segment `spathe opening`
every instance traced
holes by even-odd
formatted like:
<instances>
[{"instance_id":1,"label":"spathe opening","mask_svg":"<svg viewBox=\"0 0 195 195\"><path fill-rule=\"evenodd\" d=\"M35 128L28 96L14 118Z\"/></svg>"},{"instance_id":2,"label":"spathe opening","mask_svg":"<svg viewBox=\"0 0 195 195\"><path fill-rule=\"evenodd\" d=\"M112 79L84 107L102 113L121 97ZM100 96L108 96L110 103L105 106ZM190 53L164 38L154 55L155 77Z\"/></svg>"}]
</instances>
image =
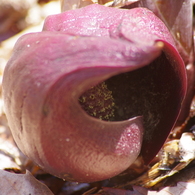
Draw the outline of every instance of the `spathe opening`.
<instances>
[{"instance_id":1,"label":"spathe opening","mask_svg":"<svg viewBox=\"0 0 195 195\"><path fill-rule=\"evenodd\" d=\"M146 126L156 126L159 122L161 117L160 114L160 109L167 105L167 101L170 97L170 83L165 81L166 79L162 73L165 72L167 67L172 68L168 60L164 54L163 54L150 64L140 69L129 72L124 73L114 76L99 84L93 87L84 93L80 96L79 101L81 107L85 110L87 114L96 118L107 121L119 121L126 120L133 117L143 115ZM169 74L169 70L167 73Z\"/></svg>"},{"instance_id":2,"label":"spathe opening","mask_svg":"<svg viewBox=\"0 0 195 195\"><path fill-rule=\"evenodd\" d=\"M96 86L90 89L81 95L79 99L79 102L82 108L86 111L88 115L98 118L98 114L94 115L92 106L96 107L96 111L99 110L105 109L105 116L100 118L101 120L110 121L121 121L129 119L136 116L143 116L144 126L144 142L147 146L151 144L151 140L155 138L152 148L156 144L162 145L173 125L178 113L179 106L177 99L180 92L181 83L179 83L178 73L176 71L174 66L163 52L158 58L148 65L139 69L114 76L108 79ZM83 97L85 100L90 99L91 96L93 100L90 103L91 108L89 110L89 101L83 101ZM102 102L101 106L97 110L97 105L92 104ZM102 91L103 96L101 98L96 95ZM155 153L159 146L157 146L153 153ZM148 154L150 149L146 149L146 153Z\"/></svg>"}]
</instances>

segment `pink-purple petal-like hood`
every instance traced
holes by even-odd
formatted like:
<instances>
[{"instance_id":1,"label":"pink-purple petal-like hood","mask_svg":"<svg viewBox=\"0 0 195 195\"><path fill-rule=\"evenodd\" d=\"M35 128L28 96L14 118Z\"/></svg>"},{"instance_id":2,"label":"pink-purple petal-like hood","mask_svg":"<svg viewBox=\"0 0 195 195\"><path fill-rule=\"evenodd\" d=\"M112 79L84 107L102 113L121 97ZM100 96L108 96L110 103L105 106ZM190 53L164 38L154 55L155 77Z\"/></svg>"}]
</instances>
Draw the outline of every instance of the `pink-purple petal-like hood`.
<instances>
[{"instance_id":1,"label":"pink-purple petal-like hood","mask_svg":"<svg viewBox=\"0 0 195 195\"><path fill-rule=\"evenodd\" d=\"M13 54L5 69L3 81L3 93L7 118L15 140L21 150L28 156L47 171L59 177L84 182L98 181L112 177L127 169L135 160L140 152L143 138L142 155L146 162L150 161L161 147L177 118L186 89L186 78L184 64L176 49L172 38L164 24L149 10L142 8L127 10L108 8L98 5L91 5L84 8L48 17L45 22L43 32L27 34L20 38L14 48ZM127 101L129 107L132 103L133 111L138 108L139 112L126 116L118 121L105 121L89 116L82 108L78 100L88 89L108 79L108 84L113 90L113 94L118 102L116 107L120 111L120 102ZM149 105L139 104L128 102L128 95L120 100L117 95L116 86L134 86L133 80L127 76L128 80L124 82L116 76L123 74L133 74L136 73L134 91L138 100L155 106L159 109L152 111L144 111L143 115L140 108L153 108ZM151 113L159 115L152 129L148 128L143 132ZM128 89L121 94L129 94ZM142 80L143 85L139 86L139 80ZM141 70L141 74L137 71ZM141 78L137 80L137 76Z\"/></svg>"}]
</instances>

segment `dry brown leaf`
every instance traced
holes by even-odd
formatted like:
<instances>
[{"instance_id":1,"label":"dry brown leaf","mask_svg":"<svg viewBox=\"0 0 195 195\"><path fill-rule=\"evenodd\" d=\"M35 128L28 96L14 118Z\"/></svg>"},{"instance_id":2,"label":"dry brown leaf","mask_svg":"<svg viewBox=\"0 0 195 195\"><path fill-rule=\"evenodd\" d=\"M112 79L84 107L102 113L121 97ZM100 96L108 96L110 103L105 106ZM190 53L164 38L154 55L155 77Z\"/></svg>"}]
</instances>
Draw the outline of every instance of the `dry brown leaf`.
<instances>
[{"instance_id":1,"label":"dry brown leaf","mask_svg":"<svg viewBox=\"0 0 195 195\"><path fill-rule=\"evenodd\" d=\"M194 192L195 186L195 180L193 180L189 182L180 182L176 185L178 186L166 187L165 187L158 191L154 191L146 189L146 188L135 186L133 187L133 191L129 190L125 190L109 188L105 188L100 192L97 194L95 195L195 195L195 190Z\"/></svg>"},{"instance_id":2,"label":"dry brown leaf","mask_svg":"<svg viewBox=\"0 0 195 195\"><path fill-rule=\"evenodd\" d=\"M27 170L26 174L16 174L0 170L0 194L5 195L17 195L21 194L30 195L53 195L53 193L49 190L50 189L34 178L30 172L28 171Z\"/></svg>"},{"instance_id":3,"label":"dry brown leaf","mask_svg":"<svg viewBox=\"0 0 195 195\"><path fill-rule=\"evenodd\" d=\"M110 7L120 7L128 5L132 3L134 3L140 0L70 0L72 1L68 0L61 0L61 9L63 12L68 10L77 9L91 4L95 4L93 3L104 5Z\"/></svg>"},{"instance_id":4,"label":"dry brown leaf","mask_svg":"<svg viewBox=\"0 0 195 195\"><path fill-rule=\"evenodd\" d=\"M176 185L178 186L170 187L166 187L158 192L154 193L149 193L148 195L158 194L159 195L178 195L176 194L181 195L195 195L195 190L194 192L195 186L195 181L190 181L192 182L180 182Z\"/></svg>"},{"instance_id":5,"label":"dry brown leaf","mask_svg":"<svg viewBox=\"0 0 195 195\"><path fill-rule=\"evenodd\" d=\"M194 192L195 186L195 180L193 180L189 182L178 182L177 186L164 187L164 188L159 191L154 191L148 190L148 192L145 191L145 188L143 192L143 188L139 187L134 187L134 191L135 190L139 193L134 195L195 195L195 190Z\"/></svg>"}]
</instances>

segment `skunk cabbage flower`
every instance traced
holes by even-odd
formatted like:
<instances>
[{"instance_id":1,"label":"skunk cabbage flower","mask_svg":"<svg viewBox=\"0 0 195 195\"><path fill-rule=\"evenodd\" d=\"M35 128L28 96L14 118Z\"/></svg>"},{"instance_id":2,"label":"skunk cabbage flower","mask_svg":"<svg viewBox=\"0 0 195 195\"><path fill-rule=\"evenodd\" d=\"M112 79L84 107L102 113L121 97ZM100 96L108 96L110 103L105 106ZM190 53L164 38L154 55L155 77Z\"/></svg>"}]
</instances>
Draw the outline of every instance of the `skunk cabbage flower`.
<instances>
[{"instance_id":1,"label":"skunk cabbage flower","mask_svg":"<svg viewBox=\"0 0 195 195\"><path fill-rule=\"evenodd\" d=\"M146 163L150 162L165 141L178 116L186 90L186 76L185 65L177 50L173 39L163 22L146 8L122 9L110 8L95 4L78 9L51 16L46 19L42 32L28 34L21 37L16 44L12 56L5 69L3 83L3 91L6 113L13 136L20 149L46 171L61 178L83 182L91 182L106 179L114 176L125 170L141 155Z\"/></svg>"}]
</instances>

